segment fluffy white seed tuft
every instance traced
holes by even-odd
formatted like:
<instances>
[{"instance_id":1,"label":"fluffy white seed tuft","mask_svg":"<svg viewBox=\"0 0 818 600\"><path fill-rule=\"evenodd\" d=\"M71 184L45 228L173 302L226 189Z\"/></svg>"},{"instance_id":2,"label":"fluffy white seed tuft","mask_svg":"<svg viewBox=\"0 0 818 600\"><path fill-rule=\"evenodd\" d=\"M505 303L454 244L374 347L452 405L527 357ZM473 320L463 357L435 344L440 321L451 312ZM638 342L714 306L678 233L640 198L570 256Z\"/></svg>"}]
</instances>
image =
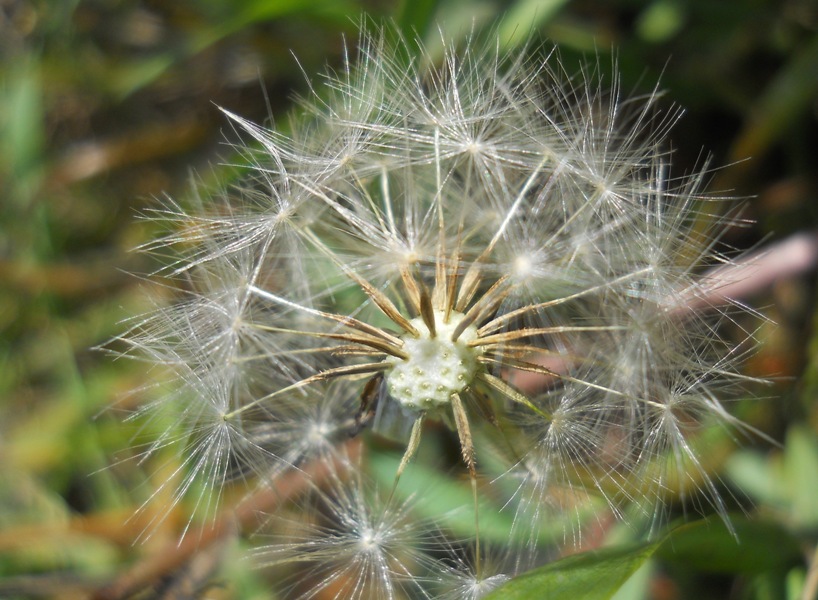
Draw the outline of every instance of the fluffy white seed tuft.
<instances>
[{"instance_id":1,"label":"fluffy white seed tuft","mask_svg":"<svg viewBox=\"0 0 818 600\"><path fill-rule=\"evenodd\" d=\"M662 518L670 503L683 502L696 490L726 518L726 510L694 440L705 426L735 424L724 405L746 381L737 370L747 348L720 339L725 325L741 332L746 309L737 303L698 302L715 286L701 274L706 267L731 262L714 249L729 220L718 200L701 193L705 170L685 177L671 177L665 138L679 111L659 109L655 92L640 100L621 100L618 80L604 81L594 68L574 76L565 73L556 53L543 57L529 48L509 56L471 39L463 50L448 46L442 64L408 60L408 44L363 34L358 55L302 102L303 112L286 135L225 113L253 142L244 152L254 173L238 190L211 206L199 202L190 212L173 203L154 217L179 228L145 247L152 252L177 251L166 272L188 295L143 317L124 337L128 354L172 367L178 390L165 400L183 416L148 451L154 453L175 442L184 454L177 503L200 474L216 492L231 470L270 476L309 460L330 460L337 441L370 426L404 433L408 442L393 485L422 445L425 423L440 420L456 442L469 474L475 512L483 467L480 448L491 440L492 458L509 477L489 478L501 496L504 478L518 477L519 489L502 499L518 509L513 532L535 549L544 513L555 507L574 511L589 494L602 498L616 516L635 503L649 520ZM417 557L401 550L407 514L338 478L332 493L314 489L324 511L290 541L267 551L272 563L303 561L310 566L309 598L341 584L348 597L398 597ZM500 581L480 571L478 543L474 573L446 597L477 597Z\"/></svg>"}]
</instances>

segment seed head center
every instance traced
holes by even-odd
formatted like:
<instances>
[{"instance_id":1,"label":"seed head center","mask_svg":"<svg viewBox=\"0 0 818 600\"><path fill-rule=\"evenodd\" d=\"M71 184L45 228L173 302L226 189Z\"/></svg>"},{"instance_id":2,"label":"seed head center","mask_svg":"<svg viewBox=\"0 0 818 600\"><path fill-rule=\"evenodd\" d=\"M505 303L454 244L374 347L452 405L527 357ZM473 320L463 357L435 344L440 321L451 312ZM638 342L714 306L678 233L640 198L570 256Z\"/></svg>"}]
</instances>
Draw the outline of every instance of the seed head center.
<instances>
[{"instance_id":1,"label":"seed head center","mask_svg":"<svg viewBox=\"0 0 818 600\"><path fill-rule=\"evenodd\" d=\"M454 331L463 318L464 314L454 311L450 312L448 322L444 322L445 315L444 311L434 311L436 336L432 337L431 333L421 317L410 321L419 333L417 337L407 334L403 336L403 351L409 356L405 359L393 357L385 359L393 365L386 376L390 395L405 407L419 411L433 409L449 404L452 395L461 392L471 383L478 371L479 366L478 357L481 353L479 348L472 347L468 344L479 336L474 325L467 326L456 341L452 341Z\"/></svg>"}]
</instances>

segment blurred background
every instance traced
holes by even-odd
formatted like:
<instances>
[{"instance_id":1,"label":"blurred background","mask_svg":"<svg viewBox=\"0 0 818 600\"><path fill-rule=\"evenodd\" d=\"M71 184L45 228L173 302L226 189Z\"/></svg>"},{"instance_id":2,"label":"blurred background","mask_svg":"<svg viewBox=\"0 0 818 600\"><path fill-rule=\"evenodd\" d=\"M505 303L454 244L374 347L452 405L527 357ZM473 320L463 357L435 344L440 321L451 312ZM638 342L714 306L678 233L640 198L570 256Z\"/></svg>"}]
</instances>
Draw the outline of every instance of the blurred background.
<instances>
[{"instance_id":1,"label":"blurred background","mask_svg":"<svg viewBox=\"0 0 818 600\"><path fill-rule=\"evenodd\" d=\"M529 35L557 45L566 65L598 60L602 72L618 67L624 96L650 93L659 81L665 106L682 105L686 114L672 133L675 173L689 172L713 155L712 192L747 198L746 225L729 230L725 242L738 250L764 249L774 276L750 281L744 299L765 317L757 334L759 348L746 366L749 375L773 379L758 398L738 406L740 416L778 442L777 446L760 439L722 440L727 451L710 467L729 489L741 489L751 528L741 564L671 564L656 560L619 598L683 599L688 598L808 599L818 587L815 552L818 530L818 315L816 308L816 229L818 225L818 3L814 0L505 0L155 0L0 0L0 598L91 598L178 535L186 517L170 518L146 544L133 545L145 523L131 516L152 490L150 471L128 456L137 425L122 420L142 399L146 368L91 349L124 330L122 321L149 308L144 288L152 282L132 275L155 269L149 257L130 251L155 233L139 215L165 195L181 199L191 194L193 178L211 182L235 171L222 166L235 157L227 142L239 141L217 106L261 123L285 125L296 95L309 92L306 74L316 81L324 67L341 65L345 38L354 45L362 15L393 21L407 36L423 39L434 56L441 33L462 39L473 29L495 28L509 49ZM154 591L132 597L270 598L264 575L242 559L241 540L192 577L192 591L173 596Z\"/></svg>"}]
</instances>

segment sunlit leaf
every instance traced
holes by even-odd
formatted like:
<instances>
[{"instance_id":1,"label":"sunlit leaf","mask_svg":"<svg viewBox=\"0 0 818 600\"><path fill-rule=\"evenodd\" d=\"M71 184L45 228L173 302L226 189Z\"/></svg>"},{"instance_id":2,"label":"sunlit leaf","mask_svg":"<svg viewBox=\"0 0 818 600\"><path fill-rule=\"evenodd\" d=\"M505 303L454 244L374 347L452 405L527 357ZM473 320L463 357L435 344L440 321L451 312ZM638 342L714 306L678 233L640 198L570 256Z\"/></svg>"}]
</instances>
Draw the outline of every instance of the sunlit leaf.
<instances>
[{"instance_id":1,"label":"sunlit leaf","mask_svg":"<svg viewBox=\"0 0 818 600\"><path fill-rule=\"evenodd\" d=\"M574 600L603 600L611 598L622 585L647 561L661 544L654 543L592 551L570 556L554 562L518 577L487 596L485 600L527 600L535 598L564 598Z\"/></svg>"}]
</instances>

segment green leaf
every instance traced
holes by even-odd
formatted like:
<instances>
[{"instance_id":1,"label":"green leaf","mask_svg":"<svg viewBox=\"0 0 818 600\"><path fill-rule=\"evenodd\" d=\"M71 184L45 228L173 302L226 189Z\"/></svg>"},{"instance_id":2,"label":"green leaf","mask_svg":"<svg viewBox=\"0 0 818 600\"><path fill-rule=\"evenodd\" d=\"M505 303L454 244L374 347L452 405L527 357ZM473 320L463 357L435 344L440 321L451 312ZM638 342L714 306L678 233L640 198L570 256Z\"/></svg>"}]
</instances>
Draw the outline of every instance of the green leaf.
<instances>
[{"instance_id":1,"label":"green leaf","mask_svg":"<svg viewBox=\"0 0 818 600\"><path fill-rule=\"evenodd\" d=\"M15 203L20 207L26 207L33 197L33 189L38 183L44 145L44 116L42 102L42 84L40 79L39 66L34 60L23 60L4 74L7 78L0 90L0 175L8 171L14 192L11 197L4 198L3 202Z\"/></svg>"},{"instance_id":2,"label":"green leaf","mask_svg":"<svg viewBox=\"0 0 818 600\"><path fill-rule=\"evenodd\" d=\"M816 481L818 481L818 442L814 433L808 427L795 425L788 429L785 446L784 463L791 494L793 522L800 527L812 528L818 525L818 501L816 501Z\"/></svg>"},{"instance_id":3,"label":"green leaf","mask_svg":"<svg viewBox=\"0 0 818 600\"><path fill-rule=\"evenodd\" d=\"M567 3L566 0L517 0L508 10L499 27L498 34L502 47L511 48L528 39L530 34L550 21L563 7Z\"/></svg>"},{"instance_id":4,"label":"green leaf","mask_svg":"<svg viewBox=\"0 0 818 600\"><path fill-rule=\"evenodd\" d=\"M725 471L732 482L744 493L750 496L755 502L763 504L769 507L787 507L790 501L788 483L779 461L750 449L736 452L728 460L725 466Z\"/></svg>"},{"instance_id":5,"label":"green leaf","mask_svg":"<svg viewBox=\"0 0 818 600\"><path fill-rule=\"evenodd\" d=\"M651 597L650 589L656 573L656 567L653 560L649 560L644 563L617 591L610 600L643 600Z\"/></svg>"},{"instance_id":6,"label":"green leaf","mask_svg":"<svg viewBox=\"0 0 818 600\"><path fill-rule=\"evenodd\" d=\"M444 525L458 535L473 537L475 529L475 520L472 491L468 482L449 477L436 470L417 463L411 463L402 474L396 494L405 498L410 494L414 494L416 510L418 514L431 519L442 521ZM522 528L513 528L514 518L513 511L501 512L497 506L491 506L484 500L480 500L479 523L481 540L508 545L510 532L516 532L520 538L520 543L526 541L528 532L519 531ZM373 453L370 459L371 467L379 482L386 487L392 486L401 456L391 453Z\"/></svg>"},{"instance_id":7,"label":"green leaf","mask_svg":"<svg viewBox=\"0 0 818 600\"><path fill-rule=\"evenodd\" d=\"M529 600L533 598L570 598L570 600L609 600L617 591L652 555L662 542L592 551L570 556L529 572L514 579L487 596L484 600Z\"/></svg>"},{"instance_id":8,"label":"green leaf","mask_svg":"<svg viewBox=\"0 0 818 600\"><path fill-rule=\"evenodd\" d=\"M657 0L648 6L641 14L637 20L636 27L638 33L641 38L649 42L658 43L663 42L671 38L683 27L685 19L684 5L676 0Z\"/></svg>"},{"instance_id":9,"label":"green leaf","mask_svg":"<svg viewBox=\"0 0 818 600\"><path fill-rule=\"evenodd\" d=\"M665 561L704 571L731 573L762 573L787 568L800 561L800 549L797 541L781 525L738 518L732 519L730 528L718 516L678 527L660 540L653 543L619 546L570 556L519 576L487 596L485 600L520 600L532 598L569 598L573 600L610 600L622 587L654 554Z\"/></svg>"},{"instance_id":10,"label":"green leaf","mask_svg":"<svg viewBox=\"0 0 818 600\"><path fill-rule=\"evenodd\" d=\"M814 76L818 69L818 34L797 53L794 53L787 64L782 68L757 101L749 121L734 143L731 155L742 159L748 156L757 157L764 153L771 144L786 134L791 125L803 115L813 101L818 87L818 77Z\"/></svg>"},{"instance_id":11,"label":"green leaf","mask_svg":"<svg viewBox=\"0 0 818 600\"><path fill-rule=\"evenodd\" d=\"M801 556L798 542L780 525L772 522L752 521L741 517L731 518L732 532L719 517L714 517L676 528L663 542L656 555L666 561L703 571L727 573L758 573L787 567L798 562Z\"/></svg>"},{"instance_id":12,"label":"green leaf","mask_svg":"<svg viewBox=\"0 0 818 600\"><path fill-rule=\"evenodd\" d=\"M349 14L354 14L358 7L354 3L337 0L280 0L273 2L258 0L249 0L229 11L229 17L195 30L188 39L183 40L176 51L149 58L134 65L123 71L114 87L122 100L154 81L178 63L205 50L225 38L255 24L276 20L302 13L311 15L332 16L338 21L343 21Z\"/></svg>"},{"instance_id":13,"label":"green leaf","mask_svg":"<svg viewBox=\"0 0 818 600\"><path fill-rule=\"evenodd\" d=\"M396 22L402 33L409 39L417 35L423 40L433 22L438 6L439 0L403 0L398 11Z\"/></svg>"}]
</instances>

